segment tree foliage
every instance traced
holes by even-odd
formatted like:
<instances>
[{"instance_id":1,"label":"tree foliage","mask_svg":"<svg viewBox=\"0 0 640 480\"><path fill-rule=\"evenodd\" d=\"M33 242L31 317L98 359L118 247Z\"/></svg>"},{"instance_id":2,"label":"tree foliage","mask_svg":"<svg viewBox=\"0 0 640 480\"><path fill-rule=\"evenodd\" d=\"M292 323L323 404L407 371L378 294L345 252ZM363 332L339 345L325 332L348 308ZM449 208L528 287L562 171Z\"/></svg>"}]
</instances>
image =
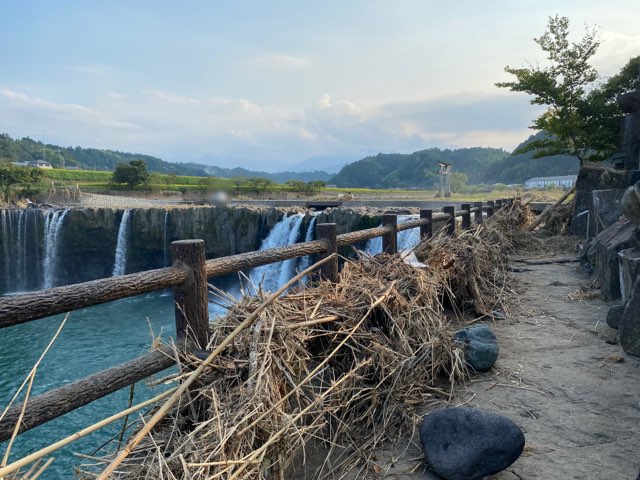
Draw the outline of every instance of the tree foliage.
<instances>
[{"instance_id":1,"label":"tree foliage","mask_svg":"<svg viewBox=\"0 0 640 480\"><path fill-rule=\"evenodd\" d=\"M146 164L143 160L133 160L129 162L121 162L117 164L112 176L112 184L127 184L130 189L136 186L146 184L149 180L149 175Z\"/></svg>"},{"instance_id":2,"label":"tree foliage","mask_svg":"<svg viewBox=\"0 0 640 480\"><path fill-rule=\"evenodd\" d=\"M5 160L0 161L0 199L4 202L15 200L20 198L24 198L38 194L42 189L40 182L41 172L38 168L16 166Z\"/></svg>"},{"instance_id":3,"label":"tree foliage","mask_svg":"<svg viewBox=\"0 0 640 480\"><path fill-rule=\"evenodd\" d=\"M550 18L545 33L534 40L546 54L548 66L531 65L526 68L514 68L507 66L504 70L515 77L515 81L495 83L499 87L532 95L531 104L547 106L546 110L534 120L530 128L548 133L528 143L515 153L534 151L537 158L560 154L567 154L578 158L581 165L586 161L600 161L609 157L616 150L621 112L615 101L616 96L628 90L634 82L627 75L633 69L628 64L619 75L598 86L598 71L589 63L600 44L595 28L586 27L583 37L577 43L569 40L570 20L566 17L557 15Z\"/></svg>"}]
</instances>

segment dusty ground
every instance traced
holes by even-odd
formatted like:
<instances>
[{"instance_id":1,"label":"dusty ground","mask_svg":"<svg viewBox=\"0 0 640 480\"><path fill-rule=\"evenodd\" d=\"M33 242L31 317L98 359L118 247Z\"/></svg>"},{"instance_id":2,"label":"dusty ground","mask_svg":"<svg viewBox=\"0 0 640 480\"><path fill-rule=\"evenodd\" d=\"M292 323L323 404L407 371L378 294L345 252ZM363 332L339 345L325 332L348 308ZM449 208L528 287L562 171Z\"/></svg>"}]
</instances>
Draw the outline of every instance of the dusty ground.
<instances>
[{"instance_id":1,"label":"dusty ground","mask_svg":"<svg viewBox=\"0 0 640 480\"><path fill-rule=\"evenodd\" d=\"M508 469L492 477L497 480L532 479L546 479L635 480L640 466L640 359L625 355L615 341L615 332L604 323L608 305L597 299L582 299L574 294L583 285L589 286L589 279L577 270L577 263L525 266L529 271L514 274L518 282L520 308L514 308L511 317L495 322L495 328L501 349L499 359L490 373L473 377L453 403L482 408L503 414L515 421L525 431L526 443L524 454ZM435 479L420 463L421 453L419 444L413 443L404 453L394 452L402 457L391 465L389 452L380 452L379 463L388 479L404 480Z\"/></svg>"}]
</instances>

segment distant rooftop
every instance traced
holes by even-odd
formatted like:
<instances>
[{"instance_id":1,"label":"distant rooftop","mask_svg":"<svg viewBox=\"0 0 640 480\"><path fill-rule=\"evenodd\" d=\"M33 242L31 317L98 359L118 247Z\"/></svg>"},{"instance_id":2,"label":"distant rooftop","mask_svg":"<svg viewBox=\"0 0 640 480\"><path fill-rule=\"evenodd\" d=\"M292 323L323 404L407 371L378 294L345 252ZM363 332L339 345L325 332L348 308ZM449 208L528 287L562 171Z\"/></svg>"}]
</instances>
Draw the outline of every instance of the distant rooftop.
<instances>
[{"instance_id":1,"label":"distant rooftop","mask_svg":"<svg viewBox=\"0 0 640 480\"><path fill-rule=\"evenodd\" d=\"M575 180L577 179L577 175L565 175L563 176L555 176L541 177L537 177L531 178L526 180L526 182L545 181L552 181L571 180Z\"/></svg>"}]
</instances>

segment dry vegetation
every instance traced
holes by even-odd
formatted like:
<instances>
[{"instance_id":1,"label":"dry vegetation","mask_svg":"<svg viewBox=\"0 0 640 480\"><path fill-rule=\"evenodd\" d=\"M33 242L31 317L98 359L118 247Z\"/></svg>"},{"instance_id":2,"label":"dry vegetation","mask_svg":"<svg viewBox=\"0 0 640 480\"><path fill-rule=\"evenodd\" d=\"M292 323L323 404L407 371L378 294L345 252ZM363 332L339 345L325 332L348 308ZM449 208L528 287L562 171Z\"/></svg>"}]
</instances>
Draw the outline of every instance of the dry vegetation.
<instances>
[{"instance_id":1,"label":"dry vegetation","mask_svg":"<svg viewBox=\"0 0 640 480\"><path fill-rule=\"evenodd\" d=\"M440 405L450 400L454 389L468 374L461 345L454 343L451 333L463 323L507 308L508 255L523 244L531 245L531 235L521 229L533 218L529 209L518 201L483 224L450 237L441 232L419 244L414 251L426 266L420 269L406 263L398 256L360 254L358 259L346 261L338 283L317 282L269 302L264 295L246 296L230 307L227 315L212 325L211 349L216 346L257 310L261 310L255 321L205 367L189 391L126 458L112 478L148 479L226 479L339 478L381 473L371 453L386 442L411 437L425 407ZM180 383L203 362L192 356L180 359L183 371L172 379ZM88 466L83 473L88 478L96 478ZM105 463L98 463L92 471L99 471ZM106 462L114 456L106 453Z\"/></svg>"}]
</instances>

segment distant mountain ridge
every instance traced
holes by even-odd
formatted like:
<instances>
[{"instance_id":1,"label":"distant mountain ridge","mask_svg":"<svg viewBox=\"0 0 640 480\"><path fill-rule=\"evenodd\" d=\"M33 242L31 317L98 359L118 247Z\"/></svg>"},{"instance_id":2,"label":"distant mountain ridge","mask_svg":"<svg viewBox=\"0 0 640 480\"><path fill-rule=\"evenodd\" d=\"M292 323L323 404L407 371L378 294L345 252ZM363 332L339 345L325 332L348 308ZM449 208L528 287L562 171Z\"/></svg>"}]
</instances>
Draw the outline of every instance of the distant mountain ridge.
<instances>
[{"instance_id":1,"label":"distant mountain ridge","mask_svg":"<svg viewBox=\"0 0 640 480\"><path fill-rule=\"evenodd\" d=\"M503 149L477 147L452 150L432 148L408 154L380 154L368 157L345 166L330 181L340 187L387 188L431 188L438 183L439 162L453 164L453 172L461 172L467 174L469 184L492 184L496 183L513 184L524 184L525 180L535 177L578 174L579 162L577 158L566 155L557 155L537 159L533 158L534 153L511 154ZM537 133L526 140L517 149L538 138L545 133Z\"/></svg>"},{"instance_id":2,"label":"distant mountain ridge","mask_svg":"<svg viewBox=\"0 0 640 480\"><path fill-rule=\"evenodd\" d=\"M468 175L470 183L479 183L485 181L484 173L492 165L510 156L509 152L502 149L478 147L453 150L447 149L431 148L408 154L380 154L368 157L343 167L337 175L330 181L340 187L397 188L430 188L438 182L439 162L453 164L455 172L462 172Z\"/></svg>"},{"instance_id":3,"label":"distant mountain ridge","mask_svg":"<svg viewBox=\"0 0 640 480\"><path fill-rule=\"evenodd\" d=\"M196 176L212 176L225 178L246 177L262 177L281 183L291 180L312 181L324 181L339 187L392 188L432 188L438 181L438 162L452 163L455 171L468 174L470 184L489 183L522 184L526 179L534 177L576 174L580 165L576 158L564 155L533 159L533 152L513 155L502 149L481 147L454 149L431 148L408 154L391 153L369 156L343 166L337 174L333 175L321 170L305 171L287 171L274 173L249 170L241 167L229 168L192 163L172 163L153 156L92 148L64 147L35 141L27 137L16 141L6 134L0 134L0 160L21 161L47 160L55 167L77 167L83 169L113 171L117 163L143 159L149 171L159 173ZM541 133L529 137L522 145L540 137Z\"/></svg>"},{"instance_id":4,"label":"distant mountain ridge","mask_svg":"<svg viewBox=\"0 0 640 480\"><path fill-rule=\"evenodd\" d=\"M243 177L264 177L280 183L290 180L301 180L306 182L318 180L327 181L331 178L331 174L323 171L282 172L272 173L260 171L253 171L242 168L226 168L193 163L173 163L148 155L91 148L73 147L63 147L51 144L45 144L27 137L13 140L8 134L0 134L0 160L7 160L17 162L41 160L45 159L57 168L70 167L76 167L89 170L113 171L118 162L128 162L132 160L143 160L150 172L192 176L213 176L226 178Z\"/></svg>"}]
</instances>

